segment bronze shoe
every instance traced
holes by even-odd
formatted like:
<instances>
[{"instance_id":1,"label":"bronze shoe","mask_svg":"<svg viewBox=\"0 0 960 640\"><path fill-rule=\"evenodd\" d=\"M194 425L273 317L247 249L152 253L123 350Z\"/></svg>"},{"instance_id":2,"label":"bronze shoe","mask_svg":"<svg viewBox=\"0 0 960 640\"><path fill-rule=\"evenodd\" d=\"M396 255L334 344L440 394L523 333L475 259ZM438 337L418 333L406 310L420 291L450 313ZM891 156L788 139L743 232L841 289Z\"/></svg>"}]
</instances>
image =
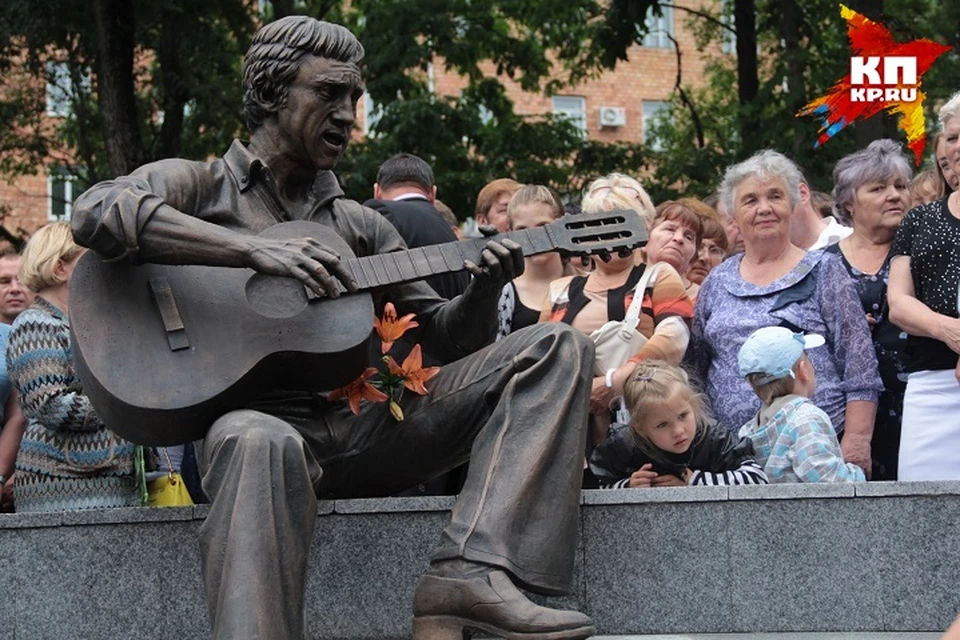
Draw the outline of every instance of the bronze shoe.
<instances>
[{"instance_id":1,"label":"bronze shoe","mask_svg":"<svg viewBox=\"0 0 960 640\"><path fill-rule=\"evenodd\" d=\"M503 571L494 569L480 576L459 578L443 577L427 574L420 577L416 588L413 607L413 640L465 640L470 631L480 631L509 640L582 640L594 634L595 630L589 617L576 611L555 610L537 605L524 596Z\"/></svg>"}]
</instances>

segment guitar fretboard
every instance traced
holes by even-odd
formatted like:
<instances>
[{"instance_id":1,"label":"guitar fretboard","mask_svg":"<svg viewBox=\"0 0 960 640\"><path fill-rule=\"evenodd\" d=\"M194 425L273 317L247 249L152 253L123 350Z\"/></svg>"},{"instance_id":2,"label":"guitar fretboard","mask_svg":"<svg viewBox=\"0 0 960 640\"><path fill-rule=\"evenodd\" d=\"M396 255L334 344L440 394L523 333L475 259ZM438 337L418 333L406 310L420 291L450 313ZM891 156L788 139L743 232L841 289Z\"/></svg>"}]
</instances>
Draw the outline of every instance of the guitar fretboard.
<instances>
[{"instance_id":1,"label":"guitar fretboard","mask_svg":"<svg viewBox=\"0 0 960 640\"><path fill-rule=\"evenodd\" d=\"M460 241L350 259L343 262L362 290L417 280L430 276L463 270L465 259L479 264L481 252L490 238L473 238ZM554 251L558 244L550 237L549 226L516 231L498 235L495 239L509 238L521 246L525 257Z\"/></svg>"}]
</instances>

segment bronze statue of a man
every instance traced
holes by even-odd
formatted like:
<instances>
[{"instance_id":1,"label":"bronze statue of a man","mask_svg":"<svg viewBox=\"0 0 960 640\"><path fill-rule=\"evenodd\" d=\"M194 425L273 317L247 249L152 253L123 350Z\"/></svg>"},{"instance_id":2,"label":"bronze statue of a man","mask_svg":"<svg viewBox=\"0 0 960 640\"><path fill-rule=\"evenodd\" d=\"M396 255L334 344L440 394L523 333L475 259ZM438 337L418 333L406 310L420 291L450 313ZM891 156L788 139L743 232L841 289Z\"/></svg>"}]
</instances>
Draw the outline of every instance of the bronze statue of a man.
<instances>
[{"instance_id":1,"label":"bronze statue of a man","mask_svg":"<svg viewBox=\"0 0 960 640\"><path fill-rule=\"evenodd\" d=\"M378 310L391 301L400 314L415 313L421 326L417 340L447 363L429 385L429 396L404 396L404 422L393 425L384 405L369 404L355 417L345 401L329 401L324 394L272 389L214 421L198 450L204 488L214 502L200 532L204 587L215 639L293 640L304 637L305 569L317 515L317 498L388 496L470 460L469 475L427 570L417 584L413 607L414 638L453 638L468 628L506 637L576 639L593 634L590 618L577 612L547 609L531 603L516 586L547 594L567 593L571 585L593 348L584 335L561 324L539 324L487 347L496 326L496 305L502 285L523 271L520 246L506 240L487 244L479 264L465 264L473 277L464 294L447 302L421 282L389 286L373 295ZM347 146L363 86L359 68L364 48L346 28L300 16L269 23L257 33L243 63L244 107L250 142L235 141L223 157L207 162L165 159L89 189L74 205L73 222L76 239L109 260L251 268L261 273L296 278L321 295L338 296L338 280L348 291L356 287L336 255L314 239L276 241L255 235L278 222L303 219L333 228L359 256L405 249L398 233L381 215L344 198L332 170Z\"/></svg>"}]
</instances>

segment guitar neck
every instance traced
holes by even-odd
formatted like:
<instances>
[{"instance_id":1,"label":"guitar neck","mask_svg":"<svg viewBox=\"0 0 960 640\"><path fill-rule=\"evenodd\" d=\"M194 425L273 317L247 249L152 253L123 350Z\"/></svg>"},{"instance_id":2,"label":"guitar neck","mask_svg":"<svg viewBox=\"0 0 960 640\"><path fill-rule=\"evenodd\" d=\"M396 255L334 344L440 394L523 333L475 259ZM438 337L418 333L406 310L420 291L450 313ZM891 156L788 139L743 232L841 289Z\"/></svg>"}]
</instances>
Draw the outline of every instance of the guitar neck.
<instances>
[{"instance_id":1,"label":"guitar neck","mask_svg":"<svg viewBox=\"0 0 960 640\"><path fill-rule=\"evenodd\" d=\"M464 261L468 260L479 264L481 252L491 238L472 238L460 241L350 259L344 261L344 265L354 278L361 291L393 284L419 280L431 276L464 270ZM546 226L496 235L494 239L509 238L521 246L524 256L531 256L556 250L557 245Z\"/></svg>"}]
</instances>

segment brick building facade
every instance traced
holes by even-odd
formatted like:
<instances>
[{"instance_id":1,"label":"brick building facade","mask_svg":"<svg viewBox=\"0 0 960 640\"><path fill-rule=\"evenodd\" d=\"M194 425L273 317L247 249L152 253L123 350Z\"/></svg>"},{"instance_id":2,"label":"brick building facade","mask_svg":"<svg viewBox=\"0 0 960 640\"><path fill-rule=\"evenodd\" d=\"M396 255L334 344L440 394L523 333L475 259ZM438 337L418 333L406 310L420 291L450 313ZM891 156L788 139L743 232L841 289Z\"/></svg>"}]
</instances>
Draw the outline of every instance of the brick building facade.
<instances>
[{"instance_id":1,"label":"brick building facade","mask_svg":"<svg viewBox=\"0 0 960 640\"><path fill-rule=\"evenodd\" d=\"M622 141L643 143L650 119L660 110L667 107L677 77L677 53L667 33L675 38L682 54L682 83L696 86L704 75L708 57L721 54L721 46L702 52L697 50L695 38L690 26L691 15L680 7L698 9L717 6L719 0L676 0L674 8L666 8L644 41L644 46L634 45L628 52L629 60L618 63L616 69L576 87L568 88L551 97L523 92L516 83L505 81L508 96L514 101L516 113L526 114L562 113L578 122L590 138L606 142ZM0 204L8 210L3 225L14 234L31 233L50 220L69 216L71 201L80 193L74 184L49 171L43 174L23 177L12 184L0 181ZM438 63L430 71L431 88L438 94L457 96L466 85L465 79L444 71ZM358 109L358 135L364 132L371 117L371 106L365 97ZM730 45L726 42L722 49L727 50Z\"/></svg>"}]
</instances>

